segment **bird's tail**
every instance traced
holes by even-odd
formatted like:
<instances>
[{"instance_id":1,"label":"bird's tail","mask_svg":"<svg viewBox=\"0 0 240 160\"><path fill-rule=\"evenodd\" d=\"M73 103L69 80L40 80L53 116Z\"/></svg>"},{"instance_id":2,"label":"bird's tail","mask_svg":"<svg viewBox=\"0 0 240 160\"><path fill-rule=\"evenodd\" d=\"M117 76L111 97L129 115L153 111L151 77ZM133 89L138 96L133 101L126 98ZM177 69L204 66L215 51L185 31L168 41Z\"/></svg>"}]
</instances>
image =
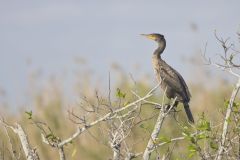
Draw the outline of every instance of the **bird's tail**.
<instances>
[{"instance_id":1,"label":"bird's tail","mask_svg":"<svg viewBox=\"0 0 240 160\"><path fill-rule=\"evenodd\" d=\"M194 119L188 104L189 103L185 103L184 106L185 111L189 121L192 123L194 123Z\"/></svg>"}]
</instances>

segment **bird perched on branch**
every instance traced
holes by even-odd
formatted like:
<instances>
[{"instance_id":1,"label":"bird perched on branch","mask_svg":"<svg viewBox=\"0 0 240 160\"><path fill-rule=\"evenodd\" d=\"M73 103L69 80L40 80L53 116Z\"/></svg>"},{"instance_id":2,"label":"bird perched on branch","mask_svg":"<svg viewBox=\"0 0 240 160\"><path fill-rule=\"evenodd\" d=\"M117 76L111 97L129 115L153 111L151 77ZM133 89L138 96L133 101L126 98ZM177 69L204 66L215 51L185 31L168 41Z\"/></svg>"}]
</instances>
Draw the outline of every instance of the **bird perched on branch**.
<instances>
[{"instance_id":1,"label":"bird perched on branch","mask_svg":"<svg viewBox=\"0 0 240 160\"><path fill-rule=\"evenodd\" d=\"M152 58L152 62L156 76L159 82L160 80L161 82L161 88L166 91L166 95L169 99L174 98L172 99L176 98L175 104L173 105L177 106L179 102L183 103L185 111L187 115L188 119L191 123L194 123L194 119L190 110L189 105L190 98L191 96L187 86L182 76L174 69L163 60L162 61L161 55L163 52L166 46L166 41L163 35L154 33L152 34L141 34L144 36L149 39L153 40L158 43L158 47L154 52Z\"/></svg>"}]
</instances>

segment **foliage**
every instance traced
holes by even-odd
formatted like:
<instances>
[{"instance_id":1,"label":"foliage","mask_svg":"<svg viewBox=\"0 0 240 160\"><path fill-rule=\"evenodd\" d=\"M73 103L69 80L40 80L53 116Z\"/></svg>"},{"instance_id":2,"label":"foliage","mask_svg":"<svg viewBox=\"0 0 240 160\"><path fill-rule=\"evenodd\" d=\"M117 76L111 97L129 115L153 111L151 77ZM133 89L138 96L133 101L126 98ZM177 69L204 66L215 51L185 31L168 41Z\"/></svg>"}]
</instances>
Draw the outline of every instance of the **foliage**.
<instances>
[{"instance_id":1,"label":"foliage","mask_svg":"<svg viewBox=\"0 0 240 160\"><path fill-rule=\"evenodd\" d=\"M68 158L73 159L92 159L105 160L118 155L122 158L127 155L131 158L141 159L142 155L147 143L151 140L152 132L155 127L156 121L161 114L165 115L161 128L160 133L153 141L154 149L151 153L151 158L180 159L212 159L216 158L225 159L227 156L239 159L240 120L240 102L235 99L238 92L237 87L238 82L233 90L231 84L222 85L221 83L215 88L209 90L194 84L189 85L193 97L190 106L194 116L197 120L194 125L186 123L186 117L181 105L172 111L168 110L168 115L164 109L162 109L165 103L163 96L155 92L153 93L147 91L153 89L152 81L145 77L141 78L133 83L121 69L121 76L114 85L109 87L107 92L102 88L102 92L96 91L89 82L89 78L80 80L82 85L77 92L81 94L80 104L72 103L71 107L66 107L66 99L62 87L55 84L50 85L48 89L44 90L38 90L33 95L31 110L21 111L12 115L5 110L4 119L8 122L18 122L23 126L32 146L36 146L39 156L43 159L58 159L55 149L61 150L60 144L70 136L77 131L82 132L79 137L70 140L64 146L64 151ZM0 134L3 138L0 141L0 159L11 159L17 152L22 160L24 155L18 138L12 133L10 128L0 127ZM216 65L234 75L228 67L239 69L234 62L235 54L227 54L229 50L228 46L224 40L216 38L221 42L224 49L223 65ZM138 101L147 93L148 98ZM156 104L162 107L161 109L156 109ZM224 134L224 125L226 128L226 134ZM232 97L229 96L232 89ZM117 154L119 150L122 154ZM66 116L66 109L68 113ZM42 142L45 140L46 144Z\"/></svg>"}]
</instances>

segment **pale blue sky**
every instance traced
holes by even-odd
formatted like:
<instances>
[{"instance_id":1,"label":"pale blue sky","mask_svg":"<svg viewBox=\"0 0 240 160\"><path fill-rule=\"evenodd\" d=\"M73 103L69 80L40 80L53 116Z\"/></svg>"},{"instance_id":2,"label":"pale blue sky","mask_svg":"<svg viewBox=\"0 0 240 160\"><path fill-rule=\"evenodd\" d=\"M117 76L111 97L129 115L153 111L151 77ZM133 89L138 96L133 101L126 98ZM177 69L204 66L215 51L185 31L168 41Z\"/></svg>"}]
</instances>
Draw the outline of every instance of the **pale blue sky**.
<instances>
[{"instance_id":1,"label":"pale blue sky","mask_svg":"<svg viewBox=\"0 0 240 160\"><path fill-rule=\"evenodd\" d=\"M230 37L234 37L237 30L239 30L240 20L240 0L207 0L195 1L189 0L175 1L171 0L167 1L161 0L127 0L115 1L105 0L93 1L61 0L51 1L47 0L35 1L24 0L18 1L8 1L0 0L0 87L6 91L8 101L24 103L25 92L29 82L27 77L31 71L41 69L44 78L52 74L60 75L64 72L72 72L76 66L73 62L75 57L81 57L87 60L89 68L93 69L97 75L107 77L112 62L116 62L125 68L130 73L135 74L134 65L141 64L141 72L147 72L152 75L151 58L151 54L154 50L155 44L139 36L140 33L147 33L158 32L165 35L167 42L167 47L164 55L164 59L186 77L190 77L186 68L182 63L181 57L191 57L199 49L203 48L205 43L208 42L208 52L217 53L216 46L216 42L213 35L215 29L224 36ZM197 24L197 31L191 30L191 24ZM26 62L31 58L31 63L30 67ZM71 75L68 74L71 80Z\"/></svg>"}]
</instances>

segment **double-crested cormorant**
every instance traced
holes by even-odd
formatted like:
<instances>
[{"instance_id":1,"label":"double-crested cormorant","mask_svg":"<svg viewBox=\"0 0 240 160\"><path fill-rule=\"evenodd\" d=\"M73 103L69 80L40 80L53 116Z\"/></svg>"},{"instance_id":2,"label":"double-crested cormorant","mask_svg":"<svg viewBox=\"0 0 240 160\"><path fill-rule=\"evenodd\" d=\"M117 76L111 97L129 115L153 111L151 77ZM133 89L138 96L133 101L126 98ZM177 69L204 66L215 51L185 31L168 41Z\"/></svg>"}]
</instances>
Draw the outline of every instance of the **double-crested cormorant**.
<instances>
[{"instance_id":1,"label":"double-crested cormorant","mask_svg":"<svg viewBox=\"0 0 240 160\"><path fill-rule=\"evenodd\" d=\"M162 61L161 55L163 52L166 46L166 41L163 35L154 33L152 34L141 34L147 38L156 41L158 44L158 48L154 51L152 59L152 62L156 76L159 82L160 80L161 82L161 88L166 91L166 95L169 99L173 98L177 98L176 99L175 105L177 106L178 102L182 102L189 121L194 124L194 119L188 104L191 96L187 86L182 76L174 69L170 66L163 60Z\"/></svg>"}]
</instances>

